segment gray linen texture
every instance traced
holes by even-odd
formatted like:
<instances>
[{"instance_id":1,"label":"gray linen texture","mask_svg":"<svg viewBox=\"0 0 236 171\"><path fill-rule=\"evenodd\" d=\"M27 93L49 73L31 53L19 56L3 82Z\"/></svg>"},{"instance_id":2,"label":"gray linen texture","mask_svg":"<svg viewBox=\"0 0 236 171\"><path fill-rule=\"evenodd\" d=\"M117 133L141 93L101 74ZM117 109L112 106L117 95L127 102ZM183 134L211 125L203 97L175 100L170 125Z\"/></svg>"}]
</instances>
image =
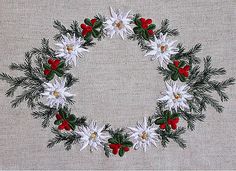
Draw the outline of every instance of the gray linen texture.
<instances>
[{"instance_id":1,"label":"gray linen texture","mask_svg":"<svg viewBox=\"0 0 236 171\"><path fill-rule=\"evenodd\" d=\"M140 13L145 17L152 18L159 28L161 20L166 18L170 20L171 27L179 29L180 35L176 39L188 48L201 41L203 49L198 56L202 58L210 54L213 58L213 64L218 67L226 67L228 77L236 74L235 60L236 40L236 14L236 0L167 0L163 1L157 0L96 0L77 1L73 0L37 0L33 1L21 0L0 0L0 71L20 76L20 73L9 71L8 66L11 62L24 62L24 53L33 47L39 47L41 38L50 38L50 44L54 47L53 35L58 32L52 27L53 20L58 19L68 26L74 20L82 21L85 17L91 17L98 13L109 16L109 6L126 10L132 9L132 13ZM228 91L231 101L224 103L225 109L222 114L218 114L210 107L207 112L207 117L204 123L198 123L194 132L188 132L183 136L187 141L188 147L184 150L174 143L170 143L165 150L159 143L158 148L151 147L145 154L142 150L129 152L122 158L116 157L106 158L102 150L90 153L88 149L81 151L78 145L74 146L70 152L65 151L62 144L58 145L51 149L46 148L48 139L54 137L49 129L42 129L40 120L33 119L28 108L24 104L15 109L10 106L10 98L6 98L4 94L9 85L4 82L0 82L0 108L1 112L0 123L0 169L102 169L178 169L236 169L236 114L235 104L236 100L236 86L231 86ZM127 40L123 41L119 38L107 39L96 44L84 58L79 59L79 65L71 71L79 78L79 83L72 87L72 92L76 94L76 102L72 109L75 114L84 115L90 119L94 119L103 124L109 122L115 127L135 126L136 121L141 121L143 117L151 115L155 110L156 100L165 88L161 77L156 70L158 63L149 60L140 49L135 42ZM218 80L224 79L221 76Z\"/></svg>"}]
</instances>

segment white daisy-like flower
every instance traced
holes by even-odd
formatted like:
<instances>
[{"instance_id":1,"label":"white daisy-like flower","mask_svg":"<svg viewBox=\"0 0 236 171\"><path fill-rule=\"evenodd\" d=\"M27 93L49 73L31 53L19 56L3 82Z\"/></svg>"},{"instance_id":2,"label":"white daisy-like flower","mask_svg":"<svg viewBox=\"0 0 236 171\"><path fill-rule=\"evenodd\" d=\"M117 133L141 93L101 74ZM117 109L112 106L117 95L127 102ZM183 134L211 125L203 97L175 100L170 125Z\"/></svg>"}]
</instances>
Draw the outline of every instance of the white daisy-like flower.
<instances>
[{"instance_id":1,"label":"white daisy-like flower","mask_svg":"<svg viewBox=\"0 0 236 171\"><path fill-rule=\"evenodd\" d=\"M66 98L74 96L75 95L71 94L68 92L66 91L70 88L66 87L65 86L65 79L58 81L56 78L54 83L47 82L49 83L43 83L44 91L44 92L40 94L47 97L47 103L50 107L54 107L59 108L60 105L64 106L66 102Z\"/></svg>"},{"instance_id":2,"label":"white daisy-like flower","mask_svg":"<svg viewBox=\"0 0 236 171\"><path fill-rule=\"evenodd\" d=\"M157 147L156 141L158 141L158 136L156 132L154 131L157 129L153 123L151 126L148 126L146 117L145 116L142 124L141 124L138 122L136 127L135 128L127 127L131 130L130 137L131 138L133 138L135 142L134 145L134 149L136 150L142 147L146 153L147 146L150 146L152 144Z\"/></svg>"},{"instance_id":3,"label":"white daisy-like flower","mask_svg":"<svg viewBox=\"0 0 236 171\"><path fill-rule=\"evenodd\" d=\"M88 52L88 50L82 47L83 41L82 42L81 38L76 38L74 34L72 38L69 34L68 37L62 35L63 38L60 43L58 43L55 45L59 47L56 52L56 56L59 57L63 57L66 61L66 63L71 64L73 63L76 67L76 60L78 56L83 56L84 51L85 52Z\"/></svg>"},{"instance_id":4,"label":"white daisy-like flower","mask_svg":"<svg viewBox=\"0 0 236 171\"><path fill-rule=\"evenodd\" d=\"M114 34L119 34L122 38L123 40L125 37L125 35L133 33L133 31L130 25L131 19L129 16L130 11L129 11L126 13L124 13L119 10L116 13L110 6L111 17L104 22L105 26L105 28L104 29L107 35L112 38Z\"/></svg>"},{"instance_id":5,"label":"white daisy-like flower","mask_svg":"<svg viewBox=\"0 0 236 171\"><path fill-rule=\"evenodd\" d=\"M106 133L102 132L103 128L104 130L105 124L103 127L99 128L98 129L97 125L95 121L92 121L89 126L85 127L86 126L79 127L79 132L76 132L81 136L80 141L83 145L80 151L82 150L89 145L90 147L90 151L97 150L98 150L99 145L101 147L103 147L103 145L102 143L106 142L106 138L110 137L104 134Z\"/></svg>"},{"instance_id":6,"label":"white daisy-like flower","mask_svg":"<svg viewBox=\"0 0 236 171\"><path fill-rule=\"evenodd\" d=\"M188 85L181 86L177 86L176 83L168 84L166 81L166 87L167 89L165 93L164 92L164 97L163 97L157 100L162 101L166 101L166 108L169 108L170 112L172 110L170 109L175 109L176 113L177 111L177 109L180 108L183 110L185 109L189 109L189 104L188 106L187 100L191 100L192 99L192 95L189 94L188 91L190 87L186 86Z\"/></svg>"},{"instance_id":7,"label":"white daisy-like flower","mask_svg":"<svg viewBox=\"0 0 236 171\"><path fill-rule=\"evenodd\" d=\"M172 45L177 41L171 41L166 39L167 33L164 36L161 32L158 40L156 37L155 35L154 37L154 41L149 40L151 41L150 42L148 46L153 50L151 50L144 55L147 56L152 56L152 60L158 59L161 66L163 65L163 62L167 63L171 60L169 59L172 54L174 54L178 53L178 48Z\"/></svg>"}]
</instances>

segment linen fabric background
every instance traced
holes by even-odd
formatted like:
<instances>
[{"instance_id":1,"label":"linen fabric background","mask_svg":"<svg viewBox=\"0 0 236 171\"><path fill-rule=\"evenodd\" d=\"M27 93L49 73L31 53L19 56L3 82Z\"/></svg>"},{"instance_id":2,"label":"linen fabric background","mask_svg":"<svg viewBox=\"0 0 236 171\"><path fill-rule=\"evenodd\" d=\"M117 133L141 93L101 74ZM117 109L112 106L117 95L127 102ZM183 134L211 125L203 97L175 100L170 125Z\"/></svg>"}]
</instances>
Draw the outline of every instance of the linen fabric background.
<instances>
[{"instance_id":1,"label":"linen fabric background","mask_svg":"<svg viewBox=\"0 0 236 171\"><path fill-rule=\"evenodd\" d=\"M162 19L170 19L170 27L179 29L180 35L176 39L188 49L197 43L202 43L202 50L198 56L202 58L208 55L212 56L214 67L224 67L228 70L226 77L235 76L236 72L235 62L236 38L236 14L236 1L232 0L167 0L163 1L157 0L102 0L96 1L88 0L84 1L66 0L30 0L0 0L0 71L9 73L16 76L22 73L10 71L8 67L11 62L21 63L24 59L24 53L34 47L39 47L43 37L50 39L50 46L55 47L53 37L57 32L52 26L55 19L59 20L68 27L74 19L82 23L84 18L92 17L98 13L109 16L109 6L126 11L131 9L133 13L141 13L144 18L152 18L159 28ZM41 126L41 120L35 120L31 115L31 111L23 104L12 110L10 103L11 98L6 98L4 94L9 85L1 80L0 85L0 107L1 111L0 124L0 169L77 169L106 169L110 170L117 169L205 169L236 169L236 114L235 104L236 100L236 86L231 86L227 91L231 100L223 104L225 108L223 113L218 114L210 106L206 112L207 116L204 123L196 123L196 131L188 131L183 137L187 142L187 148L183 150L177 144L170 142L167 148L163 148L159 143L157 148L149 148L145 154L142 150L128 152L123 158L117 157L106 158L102 149L91 154L88 148L80 152L80 145L75 145L69 152L64 150L63 144L57 145L51 149L46 148L47 142L53 135L48 128L44 130ZM76 103L72 107L72 111L79 116L87 116L89 120L96 119L101 125L108 122L112 124L113 128L133 126L145 116L149 116L155 112L157 98L161 96L160 92L165 90L163 79L156 69L159 65L157 61L150 61L139 48L136 41L122 40L118 37L111 39L107 38L91 48L84 58L79 58L79 65L71 71L75 76L79 78L79 82L72 87L71 92L75 94ZM222 80L225 78L220 76L217 80Z\"/></svg>"}]
</instances>

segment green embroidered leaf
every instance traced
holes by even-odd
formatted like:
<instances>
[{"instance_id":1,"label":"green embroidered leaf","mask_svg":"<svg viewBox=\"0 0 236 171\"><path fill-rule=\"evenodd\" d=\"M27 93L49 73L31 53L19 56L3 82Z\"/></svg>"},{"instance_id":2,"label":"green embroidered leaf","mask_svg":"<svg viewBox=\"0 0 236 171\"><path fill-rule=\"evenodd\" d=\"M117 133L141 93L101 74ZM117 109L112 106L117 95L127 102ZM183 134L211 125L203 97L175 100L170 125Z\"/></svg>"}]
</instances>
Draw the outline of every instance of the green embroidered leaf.
<instances>
[{"instance_id":1,"label":"green embroidered leaf","mask_svg":"<svg viewBox=\"0 0 236 171\"><path fill-rule=\"evenodd\" d=\"M139 26L140 28L142 24L140 20L140 19L136 19L135 22L135 24Z\"/></svg>"},{"instance_id":2,"label":"green embroidered leaf","mask_svg":"<svg viewBox=\"0 0 236 171\"><path fill-rule=\"evenodd\" d=\"M172 71L177 71L177 69L174 64L170 63L166 66Z\"/></svg>"},{"instance_id":3,"label":"green embroidered leaf","mask_svg":"<svg viewBox=\"0 0 236 171\"><path fill-rule=\"evenodd\" d=\"M148 34L146 30L142 32L142 35L145 40L148 40Z\"/></svg>"},{"instance_id":4,"label":"green embroidered leaf","mask_svg":"<svg viewBox=\"0 0 236 171\"><path fill-rule=\"evenodd\" d=\"M54 76L55 72L52 70L49 75L47 75L46 79L50 81L51 80L55 77Z\"/></svg>"},{"instance_id":5,"label":"green embroidered leaf","mask_svg":"<svg viewBox=\"0 0 236 171\"><path fill-rule=\"evenodd\" d=\"M179 74L179 78L181 82L185 82L186 80L185 76L181 74Z\"/></svg>"},{"instance_id":6,"label":"green embroidered leaf","mask_svg":"<svg viewBox=\"0 0 236 171\"><path fill-rule=\"evenodd\" d=\"M99 31L98 31L94 29L93 28L92 33L93 37L96 38L99 36Z\"/></svg>"},{"instance_id":7,"label":"green embroidered leaf","mask_svg":"<svg viewBox=\"0 0 236 171\"><path fill-rule=\"evenodd\" d=\"M69 122L69 124L72 130L75 130L76 125Z\"/></svg>"},{"instance_id":8,"label":"green embroidered leaf","mask_svg":"<svg viewBox=\"0 0 236 171\"><path fill-rule=\"evenodd\" d=\"M73 114L71 114L68 119L69 121L73 123L76 122L77 119L75 115Z\"/></svg>"},{"instance_id":9,"label":"green embroidered leaf","mask_svg":"<svg viewBox=\"0 0 236 171\"><path fill-rule=\"evenodd\" d=\"M84 21L84 23L90 26L93 26L90 19L88 18L87 17Z\"/></svg>"},{"instance_id":10,"label":"green embroidered leaf","mask_svg":"<svg viewBox=\"0 0 236 171\"><path fill-rule=\"evenodd\" d=\"M63 68L65 64L65 62L60 62L60 65L59 63L58 68Z\"/></svg>"},{"instance_id":11,"label":"green embroidered leaf","mask_svg":"<svg viewBox=\"0 0 236 171\"><path fill-rule=\"evenodd\" d=\"M156 25L155 24L151 24L148 26L148 30L152 30L156 28Z\"/></svg>"},{"instance_id":12,"label":"green embroidered leaf","mask_svg":"<svg viewBox=\"0 0 236 171\"><path fill-rule=\"evenodd\" d=\"M57 120L53 123L56 125L60 125L62 122L62 120Z\"/></svg>"},{"instance_id":13,"label":"green embroidered leaf","mask_svg":"<svg viewBox=\"0 0 236 171\"><path fill-rule=\"evenodd\" d=\"M132 147L133 145L134 144L130 141L124 141L122 144L123 146L128 147Z\"/></svg>"},{"instance_id":14,"label":"green embroidered leaf","mask_svg":"<svg viewBox=\"0 0 236 171\"><path fill-rule=\"evenodd\" d=\"M58 77L62 77L64 73L62 70L59 69L55 71L55 72Z\"/></svg>"},{"instance_id":15,"label":"green embroidered leaf","mask_svg":"<svg viewBox=\"0 0 236 171\"><path fill-rule=\"evenodd\" d=\"M177 67L181 68L185 65L185 61L180 61L179 66Z\"/></svg>"},{"instance_id":16,"label":"green embroidered leaf","mask_svg":"<svg viewBox=\"0 0 236 171\"><path fill-rule=\"evenodd\" d=\"M109 138L111 139L108 139L108 142L112 144L118 144L117 140L113 138Z\"/></svg>"},{"instance_id":17,"label":"green embroidered leaf","mask_svg":"<svg viewBox=\"0 0 236 171\"><path fill-rule=\"evenodd\" d=\"M94 29L98 28L102 26L102 22L100 21L96 21L98 22L95 22L93 27Z\"/></svg>"},{"instance_id":18,"label":"green embroidered leaf","mask_svg":"<svg viewBox=\"0 0 236 171\"><path fill-rule=\"evenodd\" d=\"M159 118L161 119L156 119L155 122L156 125L159 125L165 123L165 119L163 118Z\"/></svg>"},{"instance_id":19,"label":"green embroidered leaf","mask_svg":"<svg viewBox=\"0 0 236 171\"><path fill-rule=\"evenodd\" d=\"M43 64L43 67L46 69L51 69L50 65L46 64Z\"/></svg>"},{"instance_id":20,"label":"green embroidered leaf","mask_svg":"<svg viewBox=\"0 0 236 171\"><path fill-rule=\"evenodd\" d=\"M92 34L92 32L91 32L87 33L87 35L83 38L87 41L89 41Z\"/></svg>"},{"instance_id":21,"label":"green embroidered leaf","mask_svg":"<svg viewBox=\"0 0 236 171\"><path fill-rule=\"evenodd\" d=\"M139 27L134 27L133 30L135 34L138 34L143 30Z\"/></svg>"},{"instance_id":22,"label":"green embroidered leaf","mask_svg":"<svg viewBox=\"0 0 236 171\"><path fill-rule=\"evenodd\" d=\"M166 123L166 128L165 128L167 132L170 132L171 128L168 123L167 125Z\"/></svg>"},{"instance_id":23,"label":"green embroidered leaf","mask_svg":"<svg viewBox=\"0 0 236 171\"><path fill-rule=\"evenodd\" d=\"M123 156L125 152L123 148L120 148L119 152L119 156L122 157Z\"/></svg>"},{"instance_id":24,"label":"green embroidered leaf","mask_svg":"<svg viewBox=\"0 0 236 171\"><path fill-rule=\"evenodd\" d=\"M68 117L68 114L65 112L64 112L60 115L65 119L69 118Z\"/></svg>"},{"instance_id":25,"label":"green embroidered leaf","mask_svg":"<svg viewBox=\"0 0 236 171\"><path fill-rule=\"evenodd\" d=\"M171 76L171 78L174 82L175 81L178 79L178 74L179 76L178 72L174 72Z\"/></svg>"}]
</instances>

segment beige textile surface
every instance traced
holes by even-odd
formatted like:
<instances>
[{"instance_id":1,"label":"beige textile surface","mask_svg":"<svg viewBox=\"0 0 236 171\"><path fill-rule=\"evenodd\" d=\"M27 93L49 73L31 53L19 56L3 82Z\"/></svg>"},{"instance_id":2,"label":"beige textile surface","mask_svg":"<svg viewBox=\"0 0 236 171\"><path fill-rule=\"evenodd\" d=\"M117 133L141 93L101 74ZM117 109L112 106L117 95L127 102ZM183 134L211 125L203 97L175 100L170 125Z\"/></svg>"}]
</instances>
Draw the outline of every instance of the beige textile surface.
<instances>
[{"instance_id":1,"label":"beige textile surface","mask_svg":"<svg viewBox=\"0 0 236 171\"><path fill-rule=\"evenodd\" d=\"M236 17L236 0L122 0L118 1L104 0L95 1L89 0L84 1L66 0L36 0L32 1L22 0L0 0L0 71L18 75L19 73L9 71L8 66L11 62L23 62L25 52L33 47L39 47L41 37L49 38L53 47L53 35L58 32L52 27L53 20L58 19L68 26L74 20L82 21L86 17L91 17L98 13L109 15L109 6L126 10L132 9L133 13L140 13L145 17L152 18L159 27L162 19L169 18L172 28L178 28L181 34L177 38L178 42L182 42L188 48L199 42L203 44L203 49L198 56L202 58L208 55L213 56L213 64L218 67L225 66L228 72L227 76L236 75L235 59L236 41ZM0 82L0 108L1 112L0 123L0 169L114 169L236 169L236 111L235 107L236 97L236 86L230 87L228 91L231 101L224 103L225 109L222 114L218 114L210 107L207 112L207 117L204 123L197 123L195 131L186 133L184 137L187 141L188 146L184 151L172 142L164 150L159 143L158 149L151 147L145 154L142 150L129 152L124 158L114 157L107 159L101 150L91 154L88 149L81 151L78 145L73 147L71 151L65 151L62 144L58 145L51 149L46 148L48 139L54 137L49 128L41 129L41 122L32 118L30 110L24 104L13 110L9 103L11 99L4 96L5 91L9 86L4 82ZM72 71L81 80L72 88L72 92L76 94L76 102L72 109L75 114L85 115L90 119L95 119L101 124L109 122L115 127L135 126L136 121L142 120L143 116L148 116L154 112L156 100L164 88L164 84L161 77L156 70L158 63L149 60L140 49L135 42L117 38L100 41L84 58L80 59L80 65Z\"/></svg>"}]
</instances>

